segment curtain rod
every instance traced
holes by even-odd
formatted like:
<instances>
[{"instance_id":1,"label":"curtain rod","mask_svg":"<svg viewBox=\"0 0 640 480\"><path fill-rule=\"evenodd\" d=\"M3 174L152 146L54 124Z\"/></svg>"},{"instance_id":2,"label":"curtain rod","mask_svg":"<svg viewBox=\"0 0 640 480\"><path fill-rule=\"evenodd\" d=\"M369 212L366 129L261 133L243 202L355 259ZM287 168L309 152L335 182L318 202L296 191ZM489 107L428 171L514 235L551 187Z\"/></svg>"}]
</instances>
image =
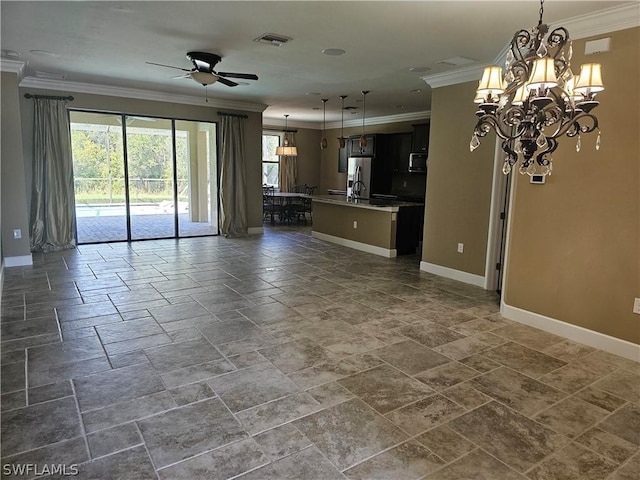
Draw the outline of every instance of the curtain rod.
<instances>
[{"instance_id":1,"label":"curtain rod","mask_svg":"<svg viewBox=\"0 0 640 480\"><path fill-rule=\"evenodd\" d=\"M33 95L28 93L23 96L28 99L34 98L35 99L45 99L64 100L73 101L75 97L71 96L60 96L38 95Z\"/></svg>"},{"instance_id":2,"label":"curtain rod","mask_svg":"<svg viewBox=\"0 0 640 480\"><path fill-rule=\"evenodd\" d=\"M296 133L299 131L296 129L282 129L275 127L264 127L263 130L267 131L271 131L287 133Z\"/></svg>"},{"instance_id":3,"label":"curtain rod","mask_svg":"<svg viewBox=\"0 0 640 480\"><path fill-rule=\"evenodd\" d=\"M248 115L244 114L238 114L222 112L218 111L217 114L220 116L224 116L242 118L247 119L248 117Z\"/></svg>"}]
</instances>

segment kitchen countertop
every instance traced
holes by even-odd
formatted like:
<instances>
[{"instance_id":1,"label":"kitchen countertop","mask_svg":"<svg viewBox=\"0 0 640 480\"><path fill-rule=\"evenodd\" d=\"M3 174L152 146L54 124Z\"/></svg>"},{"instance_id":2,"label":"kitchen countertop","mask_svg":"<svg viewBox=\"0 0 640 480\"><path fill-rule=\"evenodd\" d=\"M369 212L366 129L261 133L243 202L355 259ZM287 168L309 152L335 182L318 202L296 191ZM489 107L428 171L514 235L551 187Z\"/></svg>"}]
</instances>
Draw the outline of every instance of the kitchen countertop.
<instances>
[{"instance_id":1,"label":"kitchen countertop","mask_svg":"<svg viewBox=\"0 0 640 480\"><path fill-rule=\"evenodd\" d=\"M372 209L382 211L397 212L400 207L419 206L423 206L424 203L409 202L389 199L367 199L349 200L346 196L330 195L314 195L312 199L315 203L316 202L361 208Z\"/></svg>"}]
</instances>

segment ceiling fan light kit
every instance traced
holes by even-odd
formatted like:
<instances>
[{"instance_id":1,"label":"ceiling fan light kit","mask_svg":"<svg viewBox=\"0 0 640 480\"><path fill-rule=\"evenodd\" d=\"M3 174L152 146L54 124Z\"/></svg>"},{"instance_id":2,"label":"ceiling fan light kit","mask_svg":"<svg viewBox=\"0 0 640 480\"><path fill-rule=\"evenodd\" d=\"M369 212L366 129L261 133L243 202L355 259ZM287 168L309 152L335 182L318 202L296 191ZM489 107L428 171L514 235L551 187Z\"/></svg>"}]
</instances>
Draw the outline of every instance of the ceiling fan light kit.
<instances>
[{"instance_id":1,"label":"ceiling fan light kit","mask_svg":"<svg viewBox=\"0 0 640 480\"><path fill-rule=\"evenodd\" d=\"M515 33L506 57L504 72L502 68L497 66L486 67L478 86L474 100L479 105L477 122L469 145L472 152L479 147L481 137L485 136L493 129L502 140L501 147L505 155L503 174L509 174L520 158L519 173L531 175L550 175L553 167L552 153L557 149L559 136L577 137L576 150L581 150L581 134L599 130L595 145L597 151L600 147L600 133L597 119L591 112L599 103L595 98L597 93L604 90L600 64L590 63L582 65L578 78L571 70L572 46L568 31L563 27L558 27L549 32L549 26L542 23L544 0L540 0L539 24L530 31L522 29Z\"/></svg>"},{"instance_id":2,"label":"ceiling fan light kit","mask_svg":"<svg viewBox=\"0 0 640 480\"><path fill-rule=\"evenodd\" d=\"M218 82L230 87L235 87L240 84L228 79L233 78L249 80L258 80L258 76L254 74L239 73L231 72L218 72L213 69L222 59L219 55L207 52L191 51L185 55L193 63L193 68L189 69L151 62L145 62L148 64L181 70L187 72L184 76L179 78L190 78L205 87Z\"/></svg>"}]
</instances>

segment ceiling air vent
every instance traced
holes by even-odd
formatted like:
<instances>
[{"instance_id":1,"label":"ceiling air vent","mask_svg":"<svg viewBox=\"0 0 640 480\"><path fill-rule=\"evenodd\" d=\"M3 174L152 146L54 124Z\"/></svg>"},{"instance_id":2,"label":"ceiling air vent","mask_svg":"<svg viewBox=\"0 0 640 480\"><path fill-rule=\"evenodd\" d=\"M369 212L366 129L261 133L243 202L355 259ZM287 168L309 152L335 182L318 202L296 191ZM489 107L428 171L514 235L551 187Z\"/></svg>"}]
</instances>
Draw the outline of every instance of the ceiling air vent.
<instances>
[{"instance_id":1,"label":"ceiling air vent","mask_svg":"<svg viewBox=\"0 0 640 480\"><path fill-rule=\"evenodd\" d=\"M279 47L293 39L288 37L281 35L271 33L267 33L253 40L256 42L264 43Z\"/></svg>"}]
</instances>

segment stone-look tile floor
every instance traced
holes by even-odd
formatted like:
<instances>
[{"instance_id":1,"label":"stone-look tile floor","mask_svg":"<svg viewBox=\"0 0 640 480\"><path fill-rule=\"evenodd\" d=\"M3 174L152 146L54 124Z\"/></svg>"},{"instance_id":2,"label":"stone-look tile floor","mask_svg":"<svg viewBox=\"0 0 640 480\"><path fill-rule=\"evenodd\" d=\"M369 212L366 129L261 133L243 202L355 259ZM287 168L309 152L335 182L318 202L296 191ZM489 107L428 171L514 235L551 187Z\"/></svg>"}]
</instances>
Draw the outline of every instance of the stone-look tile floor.
<instances>
[{"instance_id":1,"label":"stone-look tile floor","mask_svg":"<svg viewBox=\"0 0 640 480\"><path fill-rule=\"evenodd\" d=\"M2 300L2 465L6 478L29 478L8 474L6 465L38 464L39 471L56 464L78 465L80 479L354 479L548 479L611 480L635 479L640 468L640 365L500 317L494 293L418 271L418 256L385 259L314 240L307 229L282 229L246 239L205 238L82 246L76 250L36 256L34 267L6 270Z\"/></svg>"}]
</instances>

